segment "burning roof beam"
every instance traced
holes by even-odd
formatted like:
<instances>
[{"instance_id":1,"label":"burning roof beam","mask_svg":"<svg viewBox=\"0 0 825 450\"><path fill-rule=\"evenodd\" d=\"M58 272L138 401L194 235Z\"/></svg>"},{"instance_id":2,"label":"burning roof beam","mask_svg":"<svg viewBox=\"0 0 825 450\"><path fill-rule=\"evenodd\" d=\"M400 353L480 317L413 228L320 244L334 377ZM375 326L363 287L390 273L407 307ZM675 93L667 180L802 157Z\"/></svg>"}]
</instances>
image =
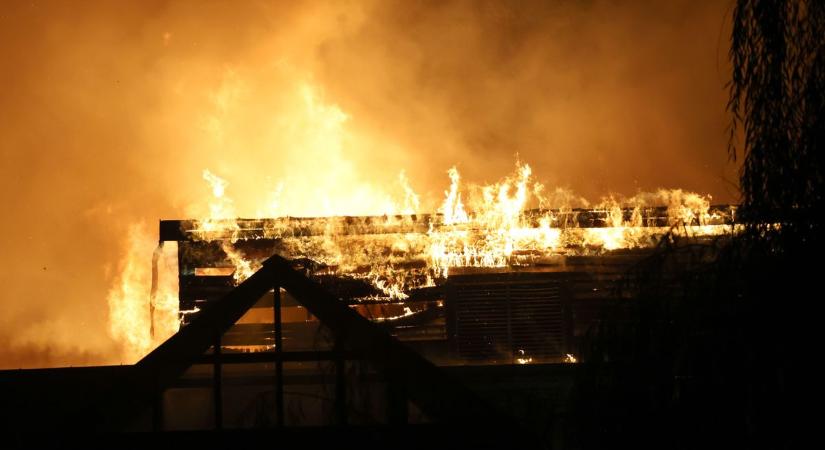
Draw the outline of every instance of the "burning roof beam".
<instances>
[{"instance_id":1,"label":"burning roof beam","mask_svg":"<svg viewBox=\"0 0 825 450\"><path fill-rule=\"evenodd\" d=\"M160 220L160 241L241 240L287 237L306 237L328 235L363 235L382 234L427 233L431 224L441 224L443 217L439 214L418 214L412 215L378 216L346 216L311 218L290 217L247 219L227 219L238 226L217 231L205 231L200 228L198 220ZM556 220L555 227L602 228L611 226L610 210L602 209L591 209L578 208L565 210L542 210L536 209L525 211L523 215L537 227L540 219L550 213ZM665 227L670 225L672 221L666 206L639 208L643 227ZM707 212L712 219L710 225L728 225L734 222L736 206L728 205L712 205ZM633 208L622 208L622 219L628 222L637 210Z\"/></svg>"}]
</instances>

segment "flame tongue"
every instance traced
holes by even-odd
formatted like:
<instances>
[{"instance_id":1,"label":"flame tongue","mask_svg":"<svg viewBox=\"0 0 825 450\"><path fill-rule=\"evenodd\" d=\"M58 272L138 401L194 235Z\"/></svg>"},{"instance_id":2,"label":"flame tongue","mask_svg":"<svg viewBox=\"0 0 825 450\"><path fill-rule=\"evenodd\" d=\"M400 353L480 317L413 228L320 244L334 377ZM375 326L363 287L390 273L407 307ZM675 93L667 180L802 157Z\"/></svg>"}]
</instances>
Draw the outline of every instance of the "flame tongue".
<instances>
[{"instance_id":1,"label":"flame tongue","mask_svg":"<svg viewBox=\"0 0 825 450\"><path fill-rule=\"evenodd\" d=\"M177 243L169 243L152 251L157 241L142 224L130 227L127 252L121 264L121 270L114 287L109 291L108 299L110 322L109 332L113 338L122 343L124 362L134 362L177 331L180 324L178 318L178 288L176 272L177 268ZM156 266L145 264L154 259Z\"/></svg>"},{"instance_id":2,"label":"flame tongue","mask_svg":"<svg viewBox=\"0 0 825 450\"><path fill-rule=\"evenodd\" d=\"M459 190L459 184L460 178L459 173L455 166L447 171L451 182L449 190L445 192L446 198L441 208L441 212L443 216L443 224L448 225L468 222L468 216L464 209Z\"/></svg>"},{"instance_id":3,"label":"flame tongue","mask_svg":"<svg viewBox=\"0 0 825 450\"><path fill-rule=\"evenodd\" d=\"M731 229L709 213L709 198L677 190L637 195L628 199L606 198L588 212L602 218L601 226L580 228L570 204L548 205L543 185L532 181L532 169L526 164L517 164L514 174L490 185L463 188L458 170L454 166L446 172L450 183L437 215L420 216L420 200L403 171L398 179L403 200L386 209L407 214L356 219L350 218L304 219L285 218L261 221L261 237L279 240L279 250L285 257L310 259L318 264L317 273L346 277L368 283L377 297L406 300L412 289L435 285L445 280L453 269L468 267L504 268L558 260L566 255L650 246L667 230L686 235L708 235L729 233ZM178 328L177 291L160 285L148 301L148 291L141 295L142 283L148 286L147 275L140 266L151 258L151 245L145 253L136 240L124 265L119 286L110 293L111 334L127 346L130 359L143 354ZM232 199L227 195L230 183L205 169L203 179L209 184L212 196L206 215L189 230L196 239L219 242L236 283L242 282L260 268L261 260L245 253L243 242L250 235L241 227ZM644 223L644 209L654 205L665 205L668 226L654 226ZM167 272L159 274L161 280L174 280L175 264L167 263ZM278 184L279 195L289 195L282 184Z\"/></svg>"},{"instance_id":4,"label":"flame tongue","mask_svg":"<svg viewBox=\"0 0 825 450\"><path fill-rule=\"evenodd\" d=\"M709 198L679 190L643 194L627 199L607 198L595 207L605 222L589 228L578 228L572 203L585 203L561 189L548 194L540 183L534 182L531 166L517 162L514 174L486 186L465 186L456 166L447 171L449 185L438 207L424 207L404 172L400 173L394 196L363 181L349 157L351 148L372 148L378 143L347 130L350 117L335 104L326 103L310 83L297 83L297 89L285 98L291 107L289 118L275 124L273 134L287 136L277 144L301 149L302 158L290 161L290 169L300 176L277 183L264 200L254 205L258 216L282 217L264 222L259 237L277 240L283 257L312 259L323 271L369 283L375 295L403 300L410 294L410 290L443 282L453 269L467 267L510 267L560 259L563 255L649 246L669 227L651 227L643 221L643 209L656 203L667 207L668 226L679 226L675 231L684 234L716 234L730 232L708 213ZM158 286L151 287L148 263L156 241L143 230L130 237L129 250L115 288L109 293L111 335L124 344L129 359L144 354L177 327L177 292L167 281L174 279L175 264L164 262L173 249L168 246L158 258ZM225 256L225 266L217 274L229 268L236 283L241 283L260 267L260 257L252 257L241 241L250 236L239 224L237 207L229 196L230 183L206 169L202 175L211 190L211 201L189 232L197 239L218 242ZM383 217L363 220L335 219L316 221L284 217L287 212L328 217L377 214ZM224 145L221 119L210 116L209 127ZM421 217L422 209L438 213Z\"/></svg>"},{"instance_id":5,"label":"flame tongue","mask_svg":"<svg viewBox=\"0 0 825 450\"><path fill-rule=\"evenodd\" d=\"M529 264L537 260L563 254L574 254L582 249L613 250L651 245L668 228L644 226L642 208L655 204L667 205L668 225L683 225L679 230L685 233L710 234L724 232L725 228L709 228L709 199L695 194L665 190L621 200L611 196L599 203L592 211L603 214L603 227L579 228L567 222L562 225L556 215L570 210L569 206L554 211L528 206L545 204L542 185L533 181L530 165L517 163L515 173L494 184L474 188L479 195L471 197L469 210L465 206L460 174L454 166L447 171L450 184L437 216L431 216L426 234L400 231L406 223L411 228L412 217L385 216L375 219L369 229L357 221L326 220L319 236L302 236L290 227L305 226L283 221L266 230L268 237L281 239L287 257L310 259L334 268L337 274L366 280L381 295L395 299L406 299L411 288L429 286L448 277L451 269L461 267L504 267ZM213 196L209 217L198 221L194 233L202 240L220 239L228 263L234 267L233 276L238 283L250 276L261 263L247 257L235 246L241 234L232 201L225 196L228 182L205 170L203 177L211 185ZM398 178L404 194L403 212L418 212L419 200L403 171ZM377 228L381 233L380 237L373 236Z\"/></svg>"}]
</instances>

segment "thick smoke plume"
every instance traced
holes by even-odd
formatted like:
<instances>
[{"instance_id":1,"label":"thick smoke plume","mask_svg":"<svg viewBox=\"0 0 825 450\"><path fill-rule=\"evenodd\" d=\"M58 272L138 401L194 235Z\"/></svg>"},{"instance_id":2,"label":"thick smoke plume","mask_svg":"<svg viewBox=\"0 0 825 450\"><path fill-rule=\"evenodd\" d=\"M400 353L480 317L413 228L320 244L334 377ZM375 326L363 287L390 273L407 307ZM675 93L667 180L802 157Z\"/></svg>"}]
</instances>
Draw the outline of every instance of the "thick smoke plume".
<instances>
[{"instance_id":1,"label":"thick smoke plume","mask_svg":"<svg viewBox=\"0 0 825 450\"><path fill-rule=\"evenodd\" d=\"M535 176L549 188L562 187L594 201L613 192L626 195L663 188L680 188L712 195L716 202L736 202L735 169L726 160L725 82L728 74L726 2L683 1L669 2L491 2L241 2L6 2L0 9L0 197L5 211L0 226L3 261L0 272L0 368L122 362L122 350L110 335L106 297L121 272L132 227L154 230L157 219L204 215L209 188L201 178L205 167L229 181L238 215L275 214L309 215L381 213L393 198L404 198L406 187L397 181L403 169L424 210L436 210L448 181L446 170L455 164L467 180L491 182L510 172L517 157L533 166ZM149 255L156 244L149 233L146 243Z\"/></svg>"}]
</instances>

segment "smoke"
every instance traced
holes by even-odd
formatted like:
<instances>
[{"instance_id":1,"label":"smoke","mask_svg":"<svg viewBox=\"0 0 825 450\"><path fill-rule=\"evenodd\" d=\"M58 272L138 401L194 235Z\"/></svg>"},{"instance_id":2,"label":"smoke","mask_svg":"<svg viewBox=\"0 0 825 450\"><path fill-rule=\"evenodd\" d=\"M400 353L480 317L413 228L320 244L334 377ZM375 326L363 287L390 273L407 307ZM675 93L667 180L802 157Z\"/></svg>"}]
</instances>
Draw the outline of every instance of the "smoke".
<instances>
[{"instance_id":1,"label":"smoke","mask_svg":"<svg viewBox=\"0 0 825 450\"><path fill-rule=\"evenodd\" d=\"M381 212L409 191L397 180L402 169L425 210L435 210L449 182L446 170L455 164L467 181L491 182L510 172L517 155L551 191L558 187L593 200L613 192L629 195L659 188L677 188L711 194L716 202L736 202L735 171L725 154L727 47L726 3L643 1L631 6L618 2L426 2L399 1L260 4L228 2L102 2L80 8L72 2L10 2L0 9L0 199L5 211L0 227L3 261L0 272L0 367L122 362L120 346L109 336L107 295L119 273L128 245L128 229L138 223L152 230L157 219L207 215L208 185L200 178L206 168L228 181L227 191L240 215L263 213L303 215Z\"/></svg>"}]
</instances>

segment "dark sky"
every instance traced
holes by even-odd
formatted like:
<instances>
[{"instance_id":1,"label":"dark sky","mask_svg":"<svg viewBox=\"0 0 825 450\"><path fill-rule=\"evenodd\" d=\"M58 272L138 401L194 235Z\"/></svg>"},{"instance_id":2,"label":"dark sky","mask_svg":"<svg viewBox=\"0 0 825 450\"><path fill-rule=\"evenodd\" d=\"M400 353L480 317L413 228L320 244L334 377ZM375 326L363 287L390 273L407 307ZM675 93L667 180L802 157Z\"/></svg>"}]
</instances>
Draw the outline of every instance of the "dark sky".
<instances>
[{"instance_id":1,"label":"dark sky","mask_svg":"<svg viewBox=\"0 0 825 450\"><path fill-rule=\"evenodd\" d=\"M117 347L107 335L107 295L123 258L126 231L130 225L143 223L150 252L157 219L200 214L209 192L200 175L207 168L227 180L239 215L268 211L276 184L283 186L277 209L284 214L365 213L379 209L383 198L398 195L397 176L403 168L426 209L433 209L447 185L446 169L455 164L467 180L490 183L511 172L518 155L548 187L565 187L593 201L612 193L627 195L659 188L681 188L713 196L714 202L735 202L736 167L726 157L726 91L730 1L419 2L413 1L252 2L123 1L5 2L0 7L0 196L5 212L0 227L3 260L0 266L0 367L117 362Z\"/></svg>"}]
</instances>

